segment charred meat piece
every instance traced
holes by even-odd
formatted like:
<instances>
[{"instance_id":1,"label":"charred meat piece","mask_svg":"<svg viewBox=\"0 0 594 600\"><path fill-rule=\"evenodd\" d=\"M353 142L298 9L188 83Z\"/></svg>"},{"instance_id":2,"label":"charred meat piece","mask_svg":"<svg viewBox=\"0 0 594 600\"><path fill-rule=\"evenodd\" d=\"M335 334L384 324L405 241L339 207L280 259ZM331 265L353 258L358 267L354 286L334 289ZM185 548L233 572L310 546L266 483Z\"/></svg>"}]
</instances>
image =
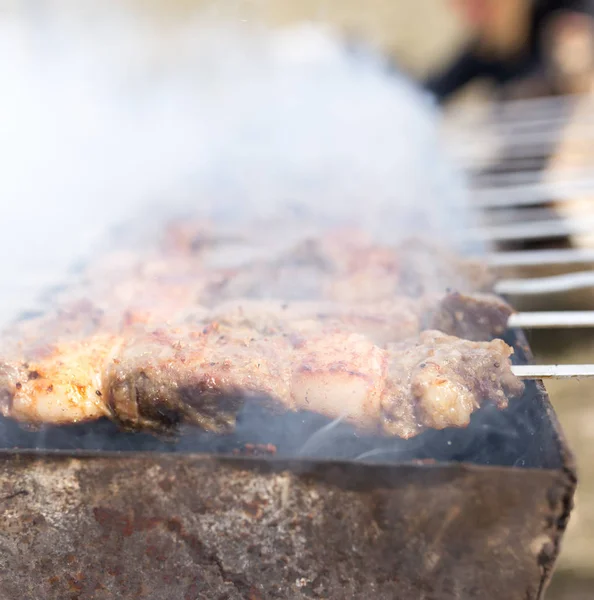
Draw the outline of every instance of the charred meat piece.
<instances>
[{"instance_id":1,"label":"charred meat piece","mask_svg":"<svg viewBox=\"0 0 594 600\"><path fill-rule=\"evenodd\" d=\"M514 351L501 340L494 340L490 342L476 342L464 340L435 331L424 331L416 343L406 342L392 345L388 349L391 356L387 387L382 400L383 431L406 438L411 437L425 428L463 427L467 425L473 412L483 404L488 402L505 409L509 398L520 397L525 386L511 371L509 358Z\"/></svg>"},{"instance_id":2,"label":"charred meat piece","mask_svg":"<svg viewBox=\"0 0 594 600\"><path fill-rule=\"evenodd\" d=\"M501 336L506 331L508 320L513 311L509 305L496 296L489 294L472 294L448 293L439 303L435 309L429 310L425 318L425 326L434 329L469 340L479 341Z\"/></svg>"},{"instance_id":3,"label":"charred meat piece","mask_svg":"<svg viewBox=\"0 0 594 600\"><path fill-rule=\"evenodd\" d=\"M180 422L190 423L210 432L227 432L233 429L237 413L247 399L253 398L272 405L272 399L289 397L291 344L284 336L264 336L254 330L238 327L224 327L215 323L195 333L159 332L128 340L121 348L116 360L106 363L102 375L105 398L111 417L127 429L144 429L162 431L174 430Z\"/></svg>"}]
</instances>

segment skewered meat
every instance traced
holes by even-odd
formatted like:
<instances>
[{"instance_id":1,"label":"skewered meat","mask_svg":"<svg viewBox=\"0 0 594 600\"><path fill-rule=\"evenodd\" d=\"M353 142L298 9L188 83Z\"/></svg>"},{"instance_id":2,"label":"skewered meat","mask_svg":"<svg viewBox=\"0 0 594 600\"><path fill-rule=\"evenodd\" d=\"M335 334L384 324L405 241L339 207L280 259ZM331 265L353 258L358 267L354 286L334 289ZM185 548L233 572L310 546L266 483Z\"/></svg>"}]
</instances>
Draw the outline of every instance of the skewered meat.
<instances>
[{"instance_id":1,"label":"skewered meat","mask_svg":"<svg viewBox=\"0 0 594 600\"><path fill-rule=\"evenodd\" d=\"M524 385L511 373L509 358L512 351L503 341L471 342L433 331L423 332L418 339L381 348L362 335L320 327L304 335L289 325L286 331L264 335L254 329L214 324L197 333L159 332L128 340L104 337L54 348L53 352L26 365L4 365L0 371L1 407L3 415L31 422L66 423L109 415L126 428L165 431L187 421L209 431L220 432L232 430L237 413L246 401L263 402L273 410L312 410L332 418L341 417L365 430L408 438L426 429L468 425L471 413L487 401L504 408L508 398L520 395Z\"/></svg>"},{"instance_id":2,"label":"skewered meat","mask_svg":"<svg viewBox=\"0 0 594 600\"><path fill-rule=\"evenodd\" d=\"M497 339L490 342L475 342L464 340L435 331L424 331L415 345L406 342L388 346L393 357L387 381L389 385L382 404L384 419L383 430L401 437L408 437L418 432L419 427L441 429L452 426L461 427L468 425L471 414L485 402L490 402L501 408L507 407L508 399L520 396L525 386L511 371L509 358L513 350L502 341ZM413 402L406 402L404 398L412 398Z\"/></svg>"},{"instance_id":3,"label":"skewered meat","mask_svg":"<svg viewBox=\"0 0 594 600\"><path fill-rule=\"evenodd\" d=\"M492 295L443 294L437 273L453 271L451 265L442 268L443 257L416 245L399 252L387 246L374 245L364 237L342 232L300 243L290 252L282 251L268 259L248 257L246 264L213 266L211 252L239 242L234 238L197 237L186 227L183 235L139 259L133 252L91 267L77 288L55 299L56 308L39 317L18 323L7 331L0 366L0 410L3 415L28 423L62 424L110 417L126 428L171 431L180 423L190 423L212 432L232 430L238 413L246 402L261 402L272 410L307 410L350 421L363 430L409 438L427 427L466 426L473 411L487 401L500 406L521 393L522 383L511 374L508 345L492 338L502 332L511 309ZM431 255L432 265L414 286L407 256L424 263L423 253Z\"/></svg>"},{"instance_id":4,"label":"skewered meat","mask_svg":"<svg viewBox=\"0 0 594 600\"><path fill-rule=\"evenodd\" d=\"M368 336L375 343L382 346L388 343L411 338L424 329L435 329L445 333L476 341L487 341L504 332L512 308L497 297L487 294L469 294L449 293L442 296L431 295L413 299L403 296L375 303L345 303L329 301L312 301L286 302L282 300L235 299L222 302L212 309L193 302L191 291L152 282L134 296L131 291L125 299L117 298L118 290L114 289L115 298L103 303L99 297L91 300L76 300L46 314L17 323L7 330L3 344L4 356L16 339L20 347L38 346L58 340L78 340L95 333L119 334L130 329L144 331L164 325L171 326L200 328L214 320L230 326L250 326L263 333L284 328L288 321L303 328L316 327L318 322Z\"/></svg>"},{"instance_id":5,"label":"skewered meat","mask_svg":"<svg viewBox=\"0 0 594 600\"><path fill-rule=\"evenodd\" d=\"M429 327L466 339L478 341L501 335L506 331L508 320L513 311L509 305L494 295L488 294L475 294L471 295L456 293L450 293L443 298L434 311L429 311L426 318Z\"/></svg>"},{"instance_id":6,"label":"skewered meat","mask_svg":"<svg viewBox=\"0 0 594 600\"><path fill-rule=\"evenodd\" d=\"M92 420L108 415L101 394L101 372L104 364L116 349L113 338L109 336L96 336L81 342L60 343L33 354L30 362L0 363L0 402L2 414L24 422L37 423L56 423L61 424Z\"/></svg>"}]
</instances>

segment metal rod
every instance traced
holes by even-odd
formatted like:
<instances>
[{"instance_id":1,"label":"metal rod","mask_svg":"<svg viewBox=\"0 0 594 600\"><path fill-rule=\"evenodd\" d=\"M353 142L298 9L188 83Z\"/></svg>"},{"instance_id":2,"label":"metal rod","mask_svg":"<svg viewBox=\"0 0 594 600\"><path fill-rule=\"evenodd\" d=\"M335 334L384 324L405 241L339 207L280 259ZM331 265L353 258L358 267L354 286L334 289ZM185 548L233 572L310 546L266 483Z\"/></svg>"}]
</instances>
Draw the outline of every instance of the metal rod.
<instances>
[{"instance_id":1,"label":"metal rod","mask_svg":"<svg viewBox=\"0 0 594 600\"><path fill-rule=\"evenodd\" d=\"M594 288L594 271L583 271L585 272L572 273L555 276L539 278L519 279L507 279L501 280L495 284L494 288L496 293L500 294L519 295L539 295L577 290L581 289Z\"/></svg>"},{"instance_id":2,"label":"metal rod","mask_svg":"<svg viewBox=\"0 0 594 600\"><path fill-rule=\"evenodd\" d=\"M526 169L516 170L516 164L509 165L515 169L495 173L491 172L475 173L470 176L472 185L477 188L503 188L503 191L511 186L530 185L528 184L542 183L546 174L548 177L547 181L554 184L561 184L565 182L571 182L579 179L592 178L592 168L586 168L566 167L560 168L551 173L544 173L542 163L532 169Z\"/></svg>"},{"instance_id":3,"label":"metal rod","mask_svg":"<svg viewBox=\"0 0 594 600\"><path fill-rule=\"evenodd\" d=\"M537 158L541 159L550 153L550 148L543 148L542 144L518 147L514 146L506 146L493 135L494 139L489 143L482 141L476 141L469 143L455 143L449 142L450 146L450 154L455 160L465 162L470 165L477 163L477 157L481 164L488 162L493 162L494 157L500 162L504 160L509 161L525 160L531 158ZM490 157L489 161L486 160L484 155L487 151L495 155Z\"/></svg>"},{"instance_id":4,"label":"metal rod","mask_svg":"<svg viewBox=\"0 0 594 600\"><path fill-rule=\"evenodd\" d=\"M512 366L513 373L518 377L524 379L571 379L594 378L594 365L590 364L577 365L516 365Z\"/></svg>"},{"instance_id":5,"label":"metal rod","mask_svg":"<svg viewBox=\"0 0 594 600\"><path fill-rule=\"evenodd\" d=\"M579 123L587 126L592 125L594 118L594 103L587 105L568 107L555 113L543 114L534 116L518 114L496 115L490 114L476 115L473 120L469 119L465 122L448 116L442 125L442 132L447 136L468 136L487 135L493 131L501 131L512 135L517 132L524 133L532 131L538 132L555 130L559 131L569 124Z\"/></svg>"},{"instance_id":6,"label":"metal rod","mask_svg":"<svg viewBox=\"0 0 594 600\"><path fill-rule=\"evenodd\" d=\"M585 216L579 219L552 219L541 221L524 223L520 222L501 225L485 226L468 231L472 238L487 241L506 241L564 237L582 233L591 233L594 229L594 216Z\"/></svg>"},{"instance_id":7,"label":"metal rod","mask_svg":"<svg viewBox=\"0 0 594 600\"><path fill-rule=\"evenodd\" d=\"M580 123L580 130L563 130L561 126L550 130L520 131L500 126L491 131L483 131L473 132L464 135L460 133L450 134L448 142L462 148L471 148L488 146L494 141L504 149L506 154L510 153L512 149L521 149L532 148L539 150L549 145L555 144L561 140L566 141L571 140L575 142L590 142L593 137L594 123Z\"/></svg>"},{"instance_id":8,"label":"metal rod","mask_svg":"<svg viewBox=\"0 0 594 600\"><path fill-rule=\"evenodd\" d=\"M523 312L512 314L508 321L508 327L513 328L542 329L573 328L589 328L594 327L594 311L548 311L538 312Z\"/></svg>"},{"instance_id":9,"label":"metal rod","mask_svg":"<svg viewBox=\"0 0 594 600\"><path fill-rule=\"evenodd\" d=\"M466 106L458 108L451 108L446 118L446 123L466 124L473 126L477 119L482 121L495 122L518 120L550 118L562 111L567 111L577 106L584 106L584 103L592 104L592 97L590 93L566 95L559 97L547 97L531 99L522 99L500 102L490 106L487 112L483 106L473 107Z\"/></svg>"},{"instance_id":10,"label":"metal rod","mask_svg":"<svg viewBox=\"0 0 594 600\"><path fill-rule=\"evenodd\" d=\"M453 152L449 152L450 160L456 161L459 167L465 169L471 177L475 178L486 179L490 177L502 178L503 179L507 177L511 178L524 173L530 174L537 172L542 175L543 171L543 166L546 162L542 152L541 155L513 157L513 161L508 157L498 155L494 156L470 156L466 157L461 154L457 155ZM562 167L564 172L576 170L574 168ZM498 167L498 172L487 171L496 166ZM561 168L556 168L557 173Z\"/></svg>"},{"instance_id":11,"label":"metal rod","mask_svg":"<svg viewBox=\"0 0 594 600\"><path fill-rule=\"evenodd\" d=\"M566 265L594 263L594 249L571 249L547 250L521 251L513 251L490 254L486 257L486 261L490 266L497 267L522 267L548 265Z\"/></svg>"},{"instance_id":12,"label":"metal rod","mask_svg":"<svg viewBox=\"0 0 594 600\"><path fill-rule=\"evenodd\" d=\"M475 205L479 208L491 208L535 205L554 200L556 202L566 202L576 199L571 195L576 194L590 193L594 195L594 177L589 177L572 181L556 182L542 182L524 185L501 187L479 187L474 191Z\"/></svg>"},{"instance_id":13,"label":"metal rod","mask_svg":"<svg viewBox=\"0 0 594 600\"><path fill-rule=\"evenodd\" d=\"M562 128L570 118L573 122L573 116L570 108L567 110L562 110L554 114L530 116L532 115L513 115L509 114L503 116L488 114L476 117L473 122L469 121L466 123L458 119L448 118L444 124L444 131L452 135L456 135L462 133L462 135L474 135L477 131L476 127L479 125L483 128L495 129L513 133L519 130L530 129L534 129L538 131L549 129L553 127ZM579 122L591 123L594 118L594 111L578 115Z\"/></svg>"},{"instance_id":14,"label":"metal rod","mask_svg":"<svg viewBox=\"0 0 594 600\"><path fill-rule=\"evenodd\" d=\"M557 212L556 207L544 205L530 205L521 207L512 205L508 207L502 207L491 210L487 213L482 215L482 223L486 226L505 226L509 224L550 221L564 217L562 213ZM590 215L594 218L594 202L591 207L587 207L584 215L580 212L579 217ZM474 209L476 207L470 206Z\"/></svg>"}]
</instances>

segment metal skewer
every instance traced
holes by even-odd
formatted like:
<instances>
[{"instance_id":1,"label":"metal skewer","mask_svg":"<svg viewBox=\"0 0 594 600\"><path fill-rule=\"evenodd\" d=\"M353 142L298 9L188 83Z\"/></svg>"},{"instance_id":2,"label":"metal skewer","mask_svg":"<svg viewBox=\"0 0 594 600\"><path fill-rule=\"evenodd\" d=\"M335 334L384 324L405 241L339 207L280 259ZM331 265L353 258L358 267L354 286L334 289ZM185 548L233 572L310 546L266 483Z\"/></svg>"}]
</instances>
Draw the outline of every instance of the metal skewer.
<instances>
[{"instance_id":1,"label":"metal skewer","mask_svg":"<svg viewBox=\"0 0 594 600\"><path fill-rule=\"evenodd\" d=\"M539 166L532 169L507 170L502 172L497 172L475 173L470 176L472 185L478 188L497 188L504 192L513 186L529 185L545 181L550 181L555 183L568 182L590 178L592 177L592 170L587 168L567 167L561 168L553 174L547 174L543 172L542 163L542 158ZM514 167L518 166L514 163Z\"/></svg>"},{"instance_id":2,"label":"metal skewer","mask_svg":"<svg viewBox=\"0 0 594 600\"><path fill-rule=\"evenodd\" d=\"M543 218L532 207L573 201L594 194L594 169L587 142L594 134L594 103L590 94L571 97L513 101L498 105L490 110L464 110L450 113L445 130L454 160L467 171L471 185L473 204L483 210L496 209L490 223L469 232L476 239L495 242L557 238L594 232L593 212L585 205L579 217ZM495 291L500 294L535 296L590 288L594 289L594 270L546 277L503 279L496 284ZM594 265L594 248L575 249L500 252L491 254L486 259L494 267L531 267L543 265ZM520 312L512 315L507 323L510 328L535 329L561 329L594 328L594 311L577 311ZM511 368L516 376L523 379L569 379L594 378L594 364L553 365L516 365ZM567 166L547 174L548 154L559 142L569 141L574 167ZM494 224L493 219L504 219Z\"/></svg>"},{"instance_id":3,"label":"metal skewer","mask_svg":"<svg viewBox=\"0 0 594 600\"><path fill-rule=\"evenodd\" d=\"M538 239L569 236L575 234L586 234L594 231L594 216L586 215L579 220L575 219L553 219L531 222L518 222L501 225L488 226L469 231L471 237L478 240L487 241L533 240Z\"/></svg>"},{"instance_id":4,"label":"metal skewer","mask_svg":"<svg viewBox=\"0 0 594 600\"><path fill-rule=\"evenodd\" d=\"M590 328L594 327L594 311L551 311L549 312L522 312L511 315L508 321L508 327L513 328L540 329L579 328Z\"/></svg>"},{"instance_id":5,"label":"metal skewer","mask_svg":"<svg viewBox=\"0 0 594 600\"><path fill-rule=\"evenodd\" d=\"M480 136L493 130L500 132L512 134L529 130L539 132L562 129L569 120L580 125L587 125L591 123L594 116L594 103L592 95L588 93L583 95L567 96L563 98L553 98L534 100L508 101L489 107L481 106L473 108L468 106L448 111L444 124L445 133L455 137L466 135Z\"/></svg>"},{"instance_id":6,"label":"metal skewer","mask_svg":"<svg viewBox=\"0 0 594 600\"><path fill-rule=\"evenodd\" d=\"M512 207L538 205L554 199L555 203L574 201L573 194L581 194L594 193L594 177L590 176L589 178L576 179L571 181L547 182L541 182L504 187L484 187L477 189L474 193L474 203L479 208L489 208Z\"/></svg>"},{"instance_id":7,"label":"metal skewer","mask_svg":"<svg viewBox=\"0 0 594 600\"><path fill-rule=\"evenodd\" d=\"M482 121L487 120L498 122L504 120L514 120L529 121L535 119L545 119L549 120L561 111L565 111L581 102L592 103L592 96L588 93L551 97L547 97L511 100L501 103L486 113L483 108L469 107L451 108L447 119L459 126L466 124L472 125L477 119Z\"/></svg>"},{"instance_id":8,"label":"metal skewer","mask_svg":"<svg viewBox=\"0 0 594 600\"><path fill-rule=\"evenodd\" d=\"M540 295L553 293L573 291L583 289L594 288L594 271L585 271L583 272L571 273L555 276L538 278L518 279L507 279L501 280L495 284L494 288L496 293L506 295Z\"/></svg>"},{"instance_id":9,"label":"metal skewer","mask_svg":"<svg viewBox=\"0 0 594 600\"><path fill-rule=\"evenodd\" d=\"M546 250L522 251L514 251L494 253L486 257L487 263L494 267L526 267L546 265L561 265L584 264L594 263L594 249L580 249L568 248L570 249Z\"/></svg>"},{"instance_id":10,"label":"metal skewer","mask_svg":"<svg viewBox=\"0 0 594 600\"><path fill-rule=\"evenodd\" d=\"M571 379L594 378L594 364L585 364L581 365L577 365L516 365L512 366L512 372L518 377L522 379Z\"/></svg>"}]
</instances>

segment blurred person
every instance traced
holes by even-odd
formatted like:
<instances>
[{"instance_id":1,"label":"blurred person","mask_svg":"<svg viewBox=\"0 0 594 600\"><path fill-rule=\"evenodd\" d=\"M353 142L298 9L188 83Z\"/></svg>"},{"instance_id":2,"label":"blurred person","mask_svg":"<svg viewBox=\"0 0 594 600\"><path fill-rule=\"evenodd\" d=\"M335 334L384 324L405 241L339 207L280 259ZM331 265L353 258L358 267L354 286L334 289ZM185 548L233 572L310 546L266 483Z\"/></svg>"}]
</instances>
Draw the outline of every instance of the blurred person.
<instances>
[{"instance_id":1,"label":"blurred person","mask_svg":"<svg viewBox=\"0 0 594 600\"><path fill-rule=\"evenodd\" d=\"M590 92L594 78L594 0L450 0L452 5L470 28L472 38L462 51L443 69L431 75L425 83L426 88L434 94L440 103L446 102L457 92L472 82L484 80L494 84L501 99Z\"/></svg>"}]
</instances>

